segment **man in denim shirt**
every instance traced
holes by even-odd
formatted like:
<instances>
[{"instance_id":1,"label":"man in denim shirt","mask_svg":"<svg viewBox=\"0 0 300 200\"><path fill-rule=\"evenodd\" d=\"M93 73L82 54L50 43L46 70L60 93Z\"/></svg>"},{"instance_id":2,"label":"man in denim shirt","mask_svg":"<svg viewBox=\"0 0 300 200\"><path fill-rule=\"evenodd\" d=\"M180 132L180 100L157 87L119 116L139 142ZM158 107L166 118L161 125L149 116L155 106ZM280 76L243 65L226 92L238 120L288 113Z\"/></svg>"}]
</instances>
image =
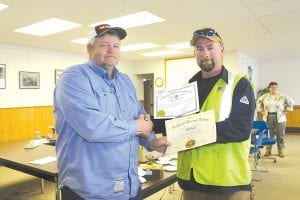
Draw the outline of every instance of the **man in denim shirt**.
<instances>
[{"instance_id":1,"label":"man in denim shirt","mask_svg":"<svg viewBox=\"0 0 300 200\"><path fill-rule=\"evenodd\" d=\"M139 144L144 146L149 151L155 150L164 153L169 144L165 137L156 138L152 130L152 122L137 99L134 87L128 76L118 71L116 67L120 56L120 41L126 37L126 31L118 27L112 27L106 23L94 28L89 36L87 47L89 60L85 63L69 67L61 76L54 93L54 109L56 129L58 133L56 145L57 149L57 160L59 172L58 180L63 200L82 199L90 200L103 199L138 200L142 198L137 169Z\"/></svg>"}]
</instances>

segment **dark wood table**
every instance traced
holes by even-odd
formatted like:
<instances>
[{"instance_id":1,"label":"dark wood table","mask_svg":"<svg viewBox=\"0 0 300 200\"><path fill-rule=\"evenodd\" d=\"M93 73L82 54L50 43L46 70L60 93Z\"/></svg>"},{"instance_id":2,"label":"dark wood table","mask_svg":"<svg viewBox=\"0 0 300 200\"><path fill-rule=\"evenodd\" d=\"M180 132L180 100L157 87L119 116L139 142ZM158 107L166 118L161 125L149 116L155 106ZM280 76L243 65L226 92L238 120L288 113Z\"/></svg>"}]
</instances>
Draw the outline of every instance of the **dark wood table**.
<instances>
[{"instance_id":1,"label":"dark wood table","mask_svg":"<svg viewBox=\"0 0 300 200\"><path fill-rule=\"evenodd\" d=\"M55 147L53 146L43 144L35 148L31 149L24 149L25 145L30 141L28 140L20 140L18 141L12 141L8 142L0 143L0 165L19 171L32 175L36 177L41 178L41 193L45 192L44 191L44 180L52 181L56 183L56 191L55 192L56 200L60 200L60 192L57 188L58 188L58 180L57 182L58 175L58 171L57 167L56 162L53 162L43 165L30 164L29 162L35 160L43 158L49 156L56 156Z\"/></svg>"},{"instance_id":2,"label":"dark wood table","mask_svg":"<svg viewBox=\"0 0 300 200\"><path fill-rule=\"evenodd\" d=\"M25 144L29 142L29 140L22 140L20 141L15 141L0 143L0 165L19 171L41 178L42 182L41 188L43 193L43 179L53 182L57 183L58 174L57 163L53 162L43 165L30 164L29 162L35 160L43 158L49 156L56 156L55 146L43 144L33 149L24 149ZM164 171L162 178L147 178L147 182L142 184L143 197L145 198L176 182L177 180L176 176L176 172L168 172ZM56 200L60 200L60 193L58 189L56 191Z\"/></svg>"},{"instance_id":3,"label":"dark wood table","mask_svg":"<svg viewBox=\"0 0 300 200\"><path fill-rule=\"evenodd\" d=\"M163 177L161 178L152 178L146 177L147 181L147 182L142 184L142 190L144 199L145 198L171 185L176 182L177 182L176 172L170 172L164 171L163 173Z\"/></svg>"},{"instance_id":4,"label":"dark wood table","mask_svg":"<svg viewBox=\"0 0 300 200\"><path fill-rule=\"evenodd\" d=\"M20 141L15 141L0 143L0 164L6 167L26 173L52 182L57 182L57 178L58 172L56 162L53 162L48 164L42 165L31 164L28 162L35 160L40 159L44 157L51 156L56 156L55 147L53 146L43 144L33 149L25 149L24 146L30 141L26 140L22 140Z\"/></svg>"}]
</instances>

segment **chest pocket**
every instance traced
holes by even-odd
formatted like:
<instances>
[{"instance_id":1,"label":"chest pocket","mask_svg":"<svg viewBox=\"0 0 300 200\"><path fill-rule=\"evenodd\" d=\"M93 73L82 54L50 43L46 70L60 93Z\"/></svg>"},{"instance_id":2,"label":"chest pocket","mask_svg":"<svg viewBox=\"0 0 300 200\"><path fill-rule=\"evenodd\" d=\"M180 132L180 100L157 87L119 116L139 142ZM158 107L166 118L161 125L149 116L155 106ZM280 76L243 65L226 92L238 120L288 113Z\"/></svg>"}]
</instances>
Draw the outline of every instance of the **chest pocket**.
<instances>
[{"instance_id":1,"label":"chest pocket","mask_svg":"<svg viewBox=\"0 0 300 200\"><path fill-rule=\"evenodd\" d=\"M118 110L118 106L116 94L115 95L114 91L109 91L111 90L104 88L102 88L95 91L95 95L98 101L99 106L101 110L102 111L108 114L115 116L117 116Z\"/></svg>"}]
</instances>

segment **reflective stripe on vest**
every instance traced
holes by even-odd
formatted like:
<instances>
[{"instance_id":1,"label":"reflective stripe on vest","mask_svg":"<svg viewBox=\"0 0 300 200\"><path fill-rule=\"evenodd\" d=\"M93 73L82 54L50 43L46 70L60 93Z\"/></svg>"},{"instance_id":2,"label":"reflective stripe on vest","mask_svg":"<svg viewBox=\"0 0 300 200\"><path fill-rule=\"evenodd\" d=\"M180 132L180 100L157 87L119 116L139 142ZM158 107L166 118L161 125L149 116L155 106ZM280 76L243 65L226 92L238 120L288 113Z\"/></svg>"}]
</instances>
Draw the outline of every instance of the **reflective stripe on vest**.
<instances>
[{"instance_id":1,"label":"reflective stripe on vest","mask_svg":"<svg viewBox=\"0 0 300 200\"><path fill-rule=\"evenodd\" d=\"M229 78L227 86L225 88L222 98L220 110L219 115L219 121L223 121L227 118L228 118L231 111L232 103L233 85L236 75L237 74L231 73L230 78Z\"/></svg>"}]
</instances>

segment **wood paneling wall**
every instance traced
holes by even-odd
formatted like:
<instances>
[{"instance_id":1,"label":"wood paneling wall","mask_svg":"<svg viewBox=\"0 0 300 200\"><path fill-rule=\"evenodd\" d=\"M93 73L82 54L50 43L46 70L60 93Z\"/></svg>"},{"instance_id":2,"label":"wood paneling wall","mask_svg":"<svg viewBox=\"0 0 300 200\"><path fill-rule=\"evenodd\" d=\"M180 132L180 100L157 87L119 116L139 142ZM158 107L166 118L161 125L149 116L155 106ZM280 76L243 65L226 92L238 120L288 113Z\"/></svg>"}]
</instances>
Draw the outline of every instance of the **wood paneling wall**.
<instances>
[{"instance_id":1,"label":"wood paneling wall","mask_svg":"<svg viewBox=\"0 0 300 200\"><path fill-rule=\"evenodd\" d=\"M294 105L294 111L292 112L288 112L287 115L287 127L292 128L300 128L300 105L296 105L295 107Z\"/></svg>"},{"instance_id":2,"label":"wood paneling wall","mask_svg":"<svg viewBox=\"0 0 300 200\"><path fill-rule=\"evenodd\" d=\"M30 107L8 108L0 108L0 142L15 140L26 139L35 139L35 131L37 130L41 131L41 135L45 136L52 131L48 127L49 125L54 126L53 106L39 106L37 107ZM287 117L288 118L287 125L288 128L295 128L300 129L300 104L294 107L294 112L288 112Z\"/></svg>"},{"instance_id":3,"label":"wood paneling wall","mask_svg":"<svg viewBox=\"0 0 300 200\"><path fill-rule=\"evenodd\" d=\"M40 106L36 107L28 107L6 108L0 108L0 142L15 140L26 139L35 139L35 131L39 130L42 136L45 136L52 131L48 127L49 125L54 126L53 106Z\"/></svg>"}]
</instances>

